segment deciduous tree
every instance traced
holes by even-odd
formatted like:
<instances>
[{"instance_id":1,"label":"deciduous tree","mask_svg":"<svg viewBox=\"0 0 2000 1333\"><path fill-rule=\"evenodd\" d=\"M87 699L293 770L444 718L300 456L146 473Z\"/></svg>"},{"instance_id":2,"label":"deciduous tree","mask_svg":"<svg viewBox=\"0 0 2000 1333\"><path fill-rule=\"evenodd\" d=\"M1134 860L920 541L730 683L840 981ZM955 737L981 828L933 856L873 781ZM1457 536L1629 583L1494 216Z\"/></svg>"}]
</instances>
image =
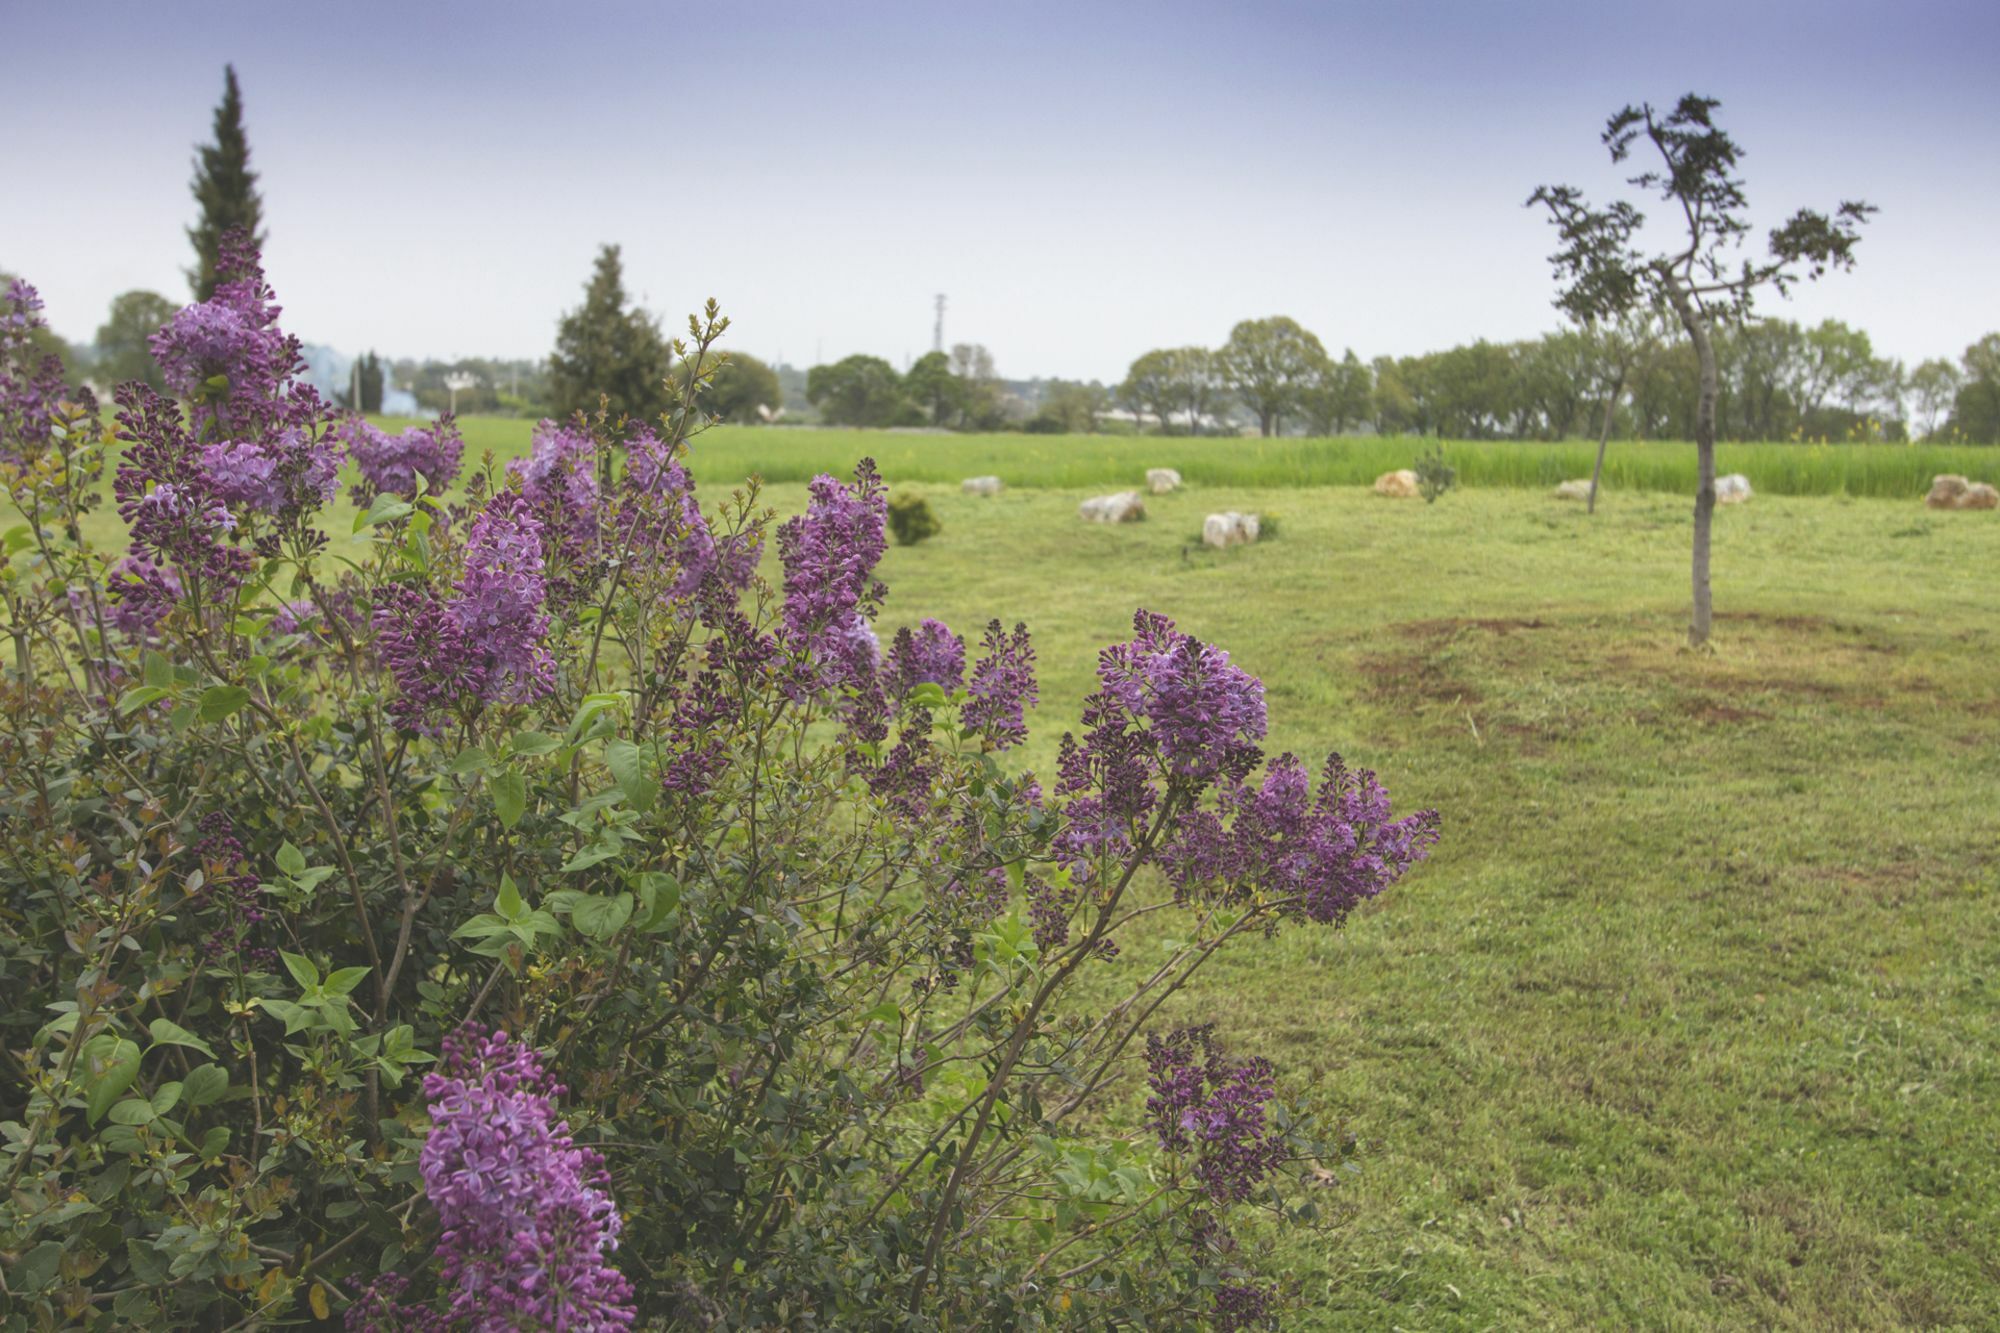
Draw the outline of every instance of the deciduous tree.
<instances>
[{"instance_id":1,"label":"deciduous tree","mask_svg":"<svg viewBox=\"0 0 2000 1333\"><path fill-rule=\"evenodd\" d=\"M1281 431L1284 418L1298 412L1302 396L1328 359L1320 340L1287 316L1238 322L1218 356L1222 378L1246 409L1257 418L1261 435L1269 437Z\"/></svg>"},{"instance_id":2,"label":"deciduous tree","mask_svg":"<svg viewBox=\"0 0 2000 1333\"><path fill-rule=\"evenodd\" d=\"M149 290L128 291L114 298L105 322L94 335L98 360L93 374L100 383L116 384L134 380L145 382L156 391L164 390L165 382L147 341L176 314L177 307L162 296Z\"/></svg>"},{"instance_id":3,"label":"deciduous tree","mask_svg":"<svg viewBox=\"0 0 2000 1333\"><path fill-rule=\"evenodd\" d=\"M1756 291L1768 287L1782 294L1796 281L1851 267L1860 227L1875 209L1863 202L1843 201L1831 215L1804 208L1769 234L1766 255L1738 260L1750 227L1742 181L1735 173L1742 150L1713 120L1718 101L1688 93L1665 115L1648 105L1629 106L1611 117L1602 137L1614 163L1623 163L1642 139L1661 163L1628 179L1629 186L1666 201L1685 224L1685 237L1667 250L1647 255L1633 241L1646 217L1634 203L1621 199L1601 208L1589 204L1574 186L1541 186L1527 202L1547 208L1561 240L1550 260L1561 289L1556 305L1579 320L1606 319L1643 304L1664 302L1674 312L1695 350L1700 378L1694 423L1699 476L1694 515L1690 646L1705 647L1711 634L1710 541L1715 501L1716 405L1719 387L1714 335L1717 320L1747 317Z\"/></svg>"}]
</instances>

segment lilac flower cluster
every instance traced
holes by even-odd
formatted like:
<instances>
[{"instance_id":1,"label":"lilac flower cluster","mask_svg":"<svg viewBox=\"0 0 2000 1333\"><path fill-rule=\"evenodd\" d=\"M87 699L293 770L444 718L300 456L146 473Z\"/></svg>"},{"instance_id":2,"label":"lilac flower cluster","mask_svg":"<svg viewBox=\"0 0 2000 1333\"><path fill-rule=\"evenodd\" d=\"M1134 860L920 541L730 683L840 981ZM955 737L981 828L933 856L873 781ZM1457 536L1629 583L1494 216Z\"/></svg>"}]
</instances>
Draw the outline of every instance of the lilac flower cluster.
<instances>
[{"instance_id":1,"label":"lilac flower cluster","mask_svg":"<svg viewBox=\"0 0 2000 1333\"><path fill-rule=\"evenodd\" d=\"M1006 749L1026 739L1025 709L1038 703L1034 652L1025 624L1017 623L1011 633L1003 632L999 620L989 622L982 641L983 652L972 671L966 690L971 696L962 713L963 726L979 734L993 749Z\"/></svg>"},{"instance_id":2,"label":"lilac flower cluster","mask_svg":"<svg viewBox=\"0 0 2000 1333\"><path fill-rule=\"evenodd\" d=\"M897 696L906 695L919 684L936 684L948 693L963 684L965 669L965 648L963 642L945 623L927 617L914 632L907 628L900 629L892 642L886 666L891 690Z\"/></svg>"},{"instance_id":3,"label":"lilac flower cluster","mask_svg":"<svg viewBox=\"0 0 2000 1333\"><path fill-rule=\"evenodd\" d=\"M47 328L41 312L44 305L36 289L21 279L13 279L0 299L0 462L19 462L42 451L51 441L58 405L71 400L89 419L97 416L96 400L86 389L71 389L65 382L60 358L46 354L37 363L33 356L34 336Z\"/></svg>"},{"instance_id":4,"label":"lilac flower cluster","mask_svg":"<svg viewBox=\"0 0 2000 1333\"><path fill-rule=\"evenodd\" d=\"M474 521L467 538L463 572L452 597L442 603L427 585L393 584L378 596L374 614L378 654L398 682L399 694L390 711L400 726L419 731L433 731L437 711L475 699L481 702L531 702L553 688L554 663L543 641L550 620L543 608L546 595L540 525L519 493L504 492L490 500Z\"/></svg>"},{"instance_id":5,"label":"lilac flower cluster","mask_svg":"<svg viewBox=\"0 0 2000 1333\"><path fill-rule=\"evenodd\" d=\"M268 517L277 525L253 540L257 555L277 555L280 531L310 545L324 540L305 526L307 517L333 498L343 451L316 391L295 377L303 368L296 340L282 333L255 249L237 232L226 238L218 269L222 278L211 301L184 308L151 341L169 387L189 400L189 415L136 381L118 389L119 427L126 448L113 484L121 512L131 529L131 558L139 566L170 572L183 588L202 584L214 598L228 595L254 562L238 545L253 533L252 516ZM113 592L161 591L163 580L120 580Z\"/></svg>"},{"instance_id":6,"label":"lilac flower cluster","mask_svg":"<svg viewBox=\"0 0 2000 1333\"><path fill-rule=\"evenodd\" d=\"M137 642L152 642L160 623L185 594L180 579L173 570L142 557L128 555L112 566L108 584L111 601L108 616L110 626Z\"/></svg>"},{"instance_id":7,"label":"lilac flower cluster","mask_svg":"<svg viewBox=\"0 0 2000 1333\"><path fill-rule=\"evenodd\" d=\"M692 597L713 575L721 574L724 586L739 587L748 582L750 570L731 560L725 570L721 551L696 498L693 480L678 455L651 432L643 429L627 443L624 502L619 525L625 551L646 562L665 582L666 595L675 598Z\"/></svg>"},{"instance_id":8,"label":"lilac flower cluster","mask_svg":"<svg viewBox=\"0 0 2000 1333\"><path fill-rule=\"evenodd\" d=\"M824 473L810 482L808 510L779 528L779 551L784 569L784 638L805 662L806 690L872 685L881 654L868 621L886 591L872 573L886 549L886 493L871 459L862 459L856 470L853 489Z\"/></svg>"},{"instance_id":9,"label":"lilac flower cluster","mask_svg":"<svg viewBox=\"0 0 2000 1333\"><path fill-rule=\"evenodd\" d=\"M1393 820L1389 796L1370 770L1350 770L1337 754L1329 758L1316 794L1304 766L1288 753L1270 764L1260 785L1243 784L1223 791L1216 810L1190 810L1161 850L1160 862L1182 898L1213 892L1232 901L1256 891L1296 918L1320 924L1339 924L1359 902L1378 895L1426 856L1439 837L1440 818L1433 809Z\"/></svg>"},{"instance_id":10,"label":"lilac flower cluster","mask_svg":"<svg viewBox=\"0 0 2000 1333\"><path fill-rule=\"evenodd\" d=\"M532 433L530 456L509 463L509 471L520 479L522 493L549 524L552 517L582 538L595 537L598 516L599 484L597 473L598 444L587 431L545 419L539 422Z\"/></svg>"},{"instance_id":11,"label":"lilac flower cluster","mask_svg":"<svg viewBox=\"0 0 2000 1333\"><path fill-rule=\"evenodd\" d=\"M1162 1149L1175 1154L1195 1156L1194 1177L1208 1201L1224 1205L1242 1202L1288 1158L1284 1142L1266 1123L1265 1105L1275 1097L1272 1065L1261 1057L1238 1064L1227 1063L1214 1039L1212 1024L1175 1030L1166 1036L1148 1035L1146 1050L1149 1091L1145 1112Z\"/></svg>"},{"instance_id":12,"label":"lilac flower cluster","mask_svg":"<svg viewBox=\"0 0 2000 1333\"><path fill-rule=\"evenodd\" d=\"M419 1174L442 1227L436 1251L446 1308L437 1316L399 1304L407 1285L400 1280L363 1297L347 1313L350 1330L404 1327L467 1329L482 1333L531 1328L560 1333L586 1333L629 1328L637 1319L631 1284L610 1261L622 1225L599 1154L575 1144L566 1123L558 1120L554 1100L562 1094L535 1052L504 1034L469 1026L444 1040L440 1067L423 1081L434 1125L419 1155Z\"/></svg>"},{"instance_id":13,"label":"lilac flower cluster","mask_svg":"<svg viewBox=\"0 0 2000 1333\"><path fill-rule=\"evenodd\" d=\"M280 311L262 273L260 255L245 233L233 230L223 238L217 264L218 281L210 300L181 309L149 342L170 392L193 403L195 426L206 437L255 437L286 416L286 389L302 367L298 342L276 327Z\"/></svg>"},{"instance_id":14,"label":"lilac flower cluster","mask_svg":"<svg viewBox=\"0 0 2000 1333\"><path fill-rule=\"evenodd\" d=\"M364 504L371 494L395 494L413 499L420 484L433 495L447 490L460 471L464 445L453 416L446 412L430 427L410 427L393 436L356 415L348 417L335 429L365 483L356 499Z\"/></svg>"}]
</instances>

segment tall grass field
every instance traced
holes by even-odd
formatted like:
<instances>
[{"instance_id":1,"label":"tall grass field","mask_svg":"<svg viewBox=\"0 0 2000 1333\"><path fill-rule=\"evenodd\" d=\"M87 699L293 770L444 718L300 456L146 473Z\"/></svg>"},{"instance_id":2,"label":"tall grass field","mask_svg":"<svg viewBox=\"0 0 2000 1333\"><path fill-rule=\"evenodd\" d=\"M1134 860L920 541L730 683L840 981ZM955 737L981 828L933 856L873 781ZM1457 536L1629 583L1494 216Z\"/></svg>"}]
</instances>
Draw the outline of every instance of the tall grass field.
<instances>
[{"instance_id":1,"label":"tall grass field","mask_svg":"<svg viewBox=\"0 0 2000 1333\"><path fill-rule=\"evenodd\" d=\"M802 482L823 471L843 471L861 456L873 456L890 482L954 483L974 475L997 474L1010 486L1052 488L1137 486L1148 467L1175 467L1191 485L1277 488L1367 485L1383 472L1410 466L1427 442L1409 436L1312 439L971 435L722 425L702 434L692 463L700 479L729 485L753 473L770 482ZM1717 448L1720 473L1743 472L1759 494L1919 498L1939 473L1958 473L1979 481L2000 482L2000 449L1937 445L1875 445L1723 444ZM1447 442L1445 452L1461 486L1539 488L1590 475L1596 449L1594 441L1546 442ZM1696 472L1695 448L1689 443L1613 442L1607 451L1603 483L1607 490L1694 492ZM504 460L527 452L532 423L520 418L465 418L461 423L471 460L488 448ZM408 422L383 419L392 430Z\"/></svg>"}]
</instances>

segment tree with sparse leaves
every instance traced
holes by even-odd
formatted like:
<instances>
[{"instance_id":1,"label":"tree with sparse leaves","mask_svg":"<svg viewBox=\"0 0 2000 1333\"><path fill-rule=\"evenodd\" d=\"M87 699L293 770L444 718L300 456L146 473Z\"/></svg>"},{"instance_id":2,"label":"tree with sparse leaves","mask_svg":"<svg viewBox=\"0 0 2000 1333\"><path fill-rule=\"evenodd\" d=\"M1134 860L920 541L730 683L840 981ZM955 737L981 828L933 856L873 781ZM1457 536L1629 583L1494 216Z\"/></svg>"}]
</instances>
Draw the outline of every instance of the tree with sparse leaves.
<instances>
[{"instance_id":1,"label":"tree with sparse leaves","mask_svg":"<svg viewBox=\"0 0 2000 1333\"><path fill-rule=\"evenodd\" d=\"M266 238L261 229L261 198L256 189L257 174L249 167L250 152L243 122L243 101L233 66L225 66L225 93L213 116L214 143L199 147L191 190L200 209L199 220L186 232L196 251L196 266L187 272L197 303L212 297L216 280L216 263L223 237L232 230L241 229L261 251Z\"/></svg>"},{"instance_id":2,"label":"tree with sparse leaves","mask_svg":"<svg viewBox=\"0 0 2000 1333\"><path fill-rule=\"evenodd\" d=\"M1851 269L1860 227L1875 210L1864 202L1843 201L1831 215L1804 208L1769 233L1766 255L1739 258L1750 227L1742 181L1735 174L1742 150L1713 120L1717 100L1688 94L1663 115L1649 105L1629 106L1610 118L1602 137L1614 163L1624 163L1642 139L1661 163L1628 179L1632 188L1664 199L1685 223L1685 235L1666 251L1646 255L1633 242L1646 217L1636 205L1622 198L1600 208L1592 205L1572 186L1539 186L1527 203L1547 208L1561 240L1550 261L1561 290L1555 304L1580 322L1607 319L1648 304L1662 303L1674 313L1696 352L1699 384L1695 416L1699 479L1694 514L1690 646L1705 647L1711 633L1710 540L1715 503L1716 406L1719 388L1715 342L1716 323L1746 317L1757 290L1768 287L1782 294L1801 278L1816 279L1830 269Z\"/></svg>"}]
</instances>

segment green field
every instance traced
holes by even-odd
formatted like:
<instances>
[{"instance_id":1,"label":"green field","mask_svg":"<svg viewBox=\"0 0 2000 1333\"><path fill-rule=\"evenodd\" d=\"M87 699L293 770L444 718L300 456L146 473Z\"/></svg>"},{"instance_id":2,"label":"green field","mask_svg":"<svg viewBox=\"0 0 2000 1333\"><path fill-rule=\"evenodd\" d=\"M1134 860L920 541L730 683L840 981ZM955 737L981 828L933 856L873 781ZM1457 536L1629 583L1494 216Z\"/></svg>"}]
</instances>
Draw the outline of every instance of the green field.
<instances>
[{"instance_id":1,"label":"green field","mask_svg":"<svg viewBox=\"0 0 2000 1333\"><path fill-rule=\"evenodd\" d=\"M1134 607L1157 610L1224 646L1268 684L1273 746L1375 766L1402 807L1438 806L1447 832L1436 858L1337 935L1297 930L1227 960L1178 1005L1174 1020L1218 1019L1235 1050L1273 1057L1288 1094L1329 1107L1365 1145L1363 1174L1322 1196L1331 1227L1270 1237L1269 1266L1296 1279L1304 1304L1287 1325L1318 1329L2000 1327L2000 805L2000 514L1927 512L1916 470L1898 500L1776 494L1777 464L1747 466L1762 494L1716 520L1717 652L1684 651L1689 500L1614 482L1596 516L1532 490L1476 486L1429 506L1285 476L1284 468L1355 466L1370 477L1402 442L1109 441L716 430L697 442L694 467L712 489L753 469L795 479L876 452L890 478L928 493L945 527L932 542L887 553L885 632L934 614L967 631L996 616L1034 629L1044 696L1026 758L1045 774L1087 691L1097 647L1126 636ZM1149 521L1110 529L1077 521L1077 500L1160 462L1180 464L1190 489L1149 500ZM1275 540L1220 554L1194 541L1203 513L1229 507L1282 516ZM970 472L1071 477L1077 485L970 500L954 484ZM1870 478L1935 450L1762 448L1757 459L1867 458ZM1471 458L1578 457L1585 446L1455 446L1462 474ZM1267 487L1204 485L1199 460L1279 470ZM520 450L526 423L469 421L472 449ZM781 512L802 506L805 487L788 479L766 493ZM1627 466L1674 446L1616 446ZM1145 964L1136 946L1110 968Z\"/></svg>"},{"instance_id":2,"label":"green field","mask_svg":"<svg viewBox=\"0 0 2000 1333\"><path fill-rule=\"evenodd\" d=\"M873 455L891 482L956 483L971 475L996 474L1015 487L1129 487L1141 482L1147 467L1176 467L1191 484L1275 487L1367 485L1383 472L1410 466L1427 443L1413 438L1274 439L930 434L850 430L721 426L702 436L694 465L708 481L732 483L754 472L772 482L805 481L837 460ZM1718 448L1719 471L1746 473L1759 494L1921 497L1938 473L1959 473L1980 481L2000 482L2000 449L1961 446L1725 444ZM1591 473L1595 442L1452 442L1445 449L1462 485L1541 488ZM1607 453L1604 485L1613 490L1694 492L1696 455L1691 444L1616 442ZM526 453L532 423L522 418L473 418L461 421L470 460L489 448L502 459ZM391 428L407 423L384 418Z\"/></svg>"},{"instance_id":3,"label":"green field","mask_svg":"<svg viewBox=\"0 0 2000 1333\"><path fill-rule=\"evenodd\" d=\"M1985 513L1930 513L1912 501L1764 498L1720 516L1716 538L1718 652L1683 651L1688 519L1684 498L1612 494L1594 519L1543 495L1475 489L1428 507L1345 489L1199 489L1151 501L1151 521L1108 530L1075 519L1076 492L1016 492L982 503L933 487L943 535L887 556L888 628L934 613L963 628L997 614L1035 629L1044 689L1029 759L1046 769L1089 684L1095 648L1125 635L1135 605L1159 610L1230 649L1268 683L1273 747L1344 754L1379 769L1400 803L1441 808L1447 835L1436 858L1337 937L1295 930L1211 973L1176 1018L1218 1017L1238 1049L1276 1059L1289 1089L1331 1106L1367 1144L1364 1174L1324 1196L1336 1226L1274 1240L1273 1264L1298 1278L1308 1307L1287 1326L1428 1329L1516 1327L1873 1328L2000 1325L2000 919L2000 674L2000 521ZM1279 539L1223 555L1187 543L1212 507L1282 512ZM781 510L802 503L801 487L772 488Z\"/></svg>"}]
</instances>

